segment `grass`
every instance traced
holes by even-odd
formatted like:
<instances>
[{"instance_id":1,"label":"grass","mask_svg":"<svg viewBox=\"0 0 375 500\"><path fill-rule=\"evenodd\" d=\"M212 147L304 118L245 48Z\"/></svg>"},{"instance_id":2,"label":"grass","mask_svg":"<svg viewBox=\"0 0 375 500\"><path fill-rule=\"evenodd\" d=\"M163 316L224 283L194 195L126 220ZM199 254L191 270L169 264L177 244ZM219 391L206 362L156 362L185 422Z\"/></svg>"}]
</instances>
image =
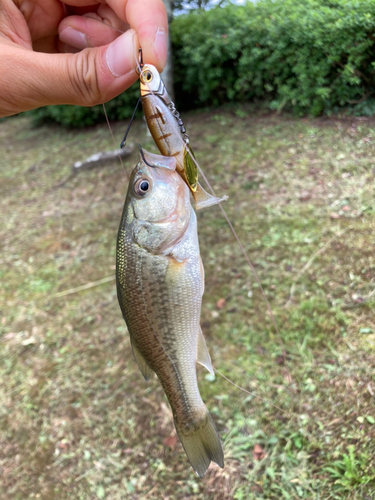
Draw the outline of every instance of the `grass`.
<instances>
[{"instance_id":1,"label":"grass","mask_svg":"<svg viewBox=\"0 0 375 500\"><path fill-rule=\"evenodd\" d=\"M183 116L197 157L217 193L230 195L225 207L253 263L279 325L280 341L260 290L217 206L198 213L200 245L206 272L206 289L203 302L202 325L215 367L250 393L243 393L218 375L214 378L198 366L201 394L213 415L225 445L225 470L212 466L202 481L194 475L180 444L176 443L171 412L157 380L145 383L133 359L124 322L117 303L114 281L61 297L55 294L114 275L116 235L127 185L125 174L117 163L71 177L71 164L101 150L114 149L106 126L79 131L66 131L52 126L33 129L27 118L19 117L0 123L1 282L0 297L0 440L1 497L11 500L162 499L228 500L233 499L375 499L375 319L375 238L374 188L375 122L370 119L294 119L274 114L251 113L249 108L237 112L226 109L188 114ZM137 121L131 135L148 150L155 150L142 122ZM136 151L124 166L128 174L138 160ZM126 123L112 125L119 143Z\"/></svg>"}]
</instances>

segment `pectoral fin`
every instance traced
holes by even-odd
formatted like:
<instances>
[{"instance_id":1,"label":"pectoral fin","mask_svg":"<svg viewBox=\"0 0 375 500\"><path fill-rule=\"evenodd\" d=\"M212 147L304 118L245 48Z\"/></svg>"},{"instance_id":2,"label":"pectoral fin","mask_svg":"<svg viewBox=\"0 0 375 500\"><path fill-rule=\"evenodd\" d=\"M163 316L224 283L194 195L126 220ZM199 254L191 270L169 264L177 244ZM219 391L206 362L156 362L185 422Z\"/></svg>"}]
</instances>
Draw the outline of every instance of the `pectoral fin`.
<instances>
[{"instance_id":1,"label":"pectoral fin","mask_svg":"<svg viewBox=\"0 0 375 500\"><path fill-rule=\"evenodd\" d=\"M197 348L197 362L203 366L213 375L214 375L214 371L211 362L211 360L206 344L201 328L199 327L198 339Z\"/></svg>"},{"instance_id":2,"label":"pectoral fin","mask_svg":"<svg viewBox=\"0 0 375 500\"><path fill-rule=\"evenodd\" d=\"M137 348L134 344L135 343L131 342L133 353L136 361L140 370L146 381L148 381L150 378L153 372L152 371L147 364L144 358Z\"/></svg>"},{"instance_id":3,"label":"pectoral fin","mask_svg":"<svg viewBox=\"0 0 375 500\"><path fill-rule=\"evenodd\" d=\"M192 194L194 198L197 210L211 206L222 202L227 200L229 198L226 195L220 198L215 197L206 192L198 181L195 191Z\"/></svg>"}]
</instances>

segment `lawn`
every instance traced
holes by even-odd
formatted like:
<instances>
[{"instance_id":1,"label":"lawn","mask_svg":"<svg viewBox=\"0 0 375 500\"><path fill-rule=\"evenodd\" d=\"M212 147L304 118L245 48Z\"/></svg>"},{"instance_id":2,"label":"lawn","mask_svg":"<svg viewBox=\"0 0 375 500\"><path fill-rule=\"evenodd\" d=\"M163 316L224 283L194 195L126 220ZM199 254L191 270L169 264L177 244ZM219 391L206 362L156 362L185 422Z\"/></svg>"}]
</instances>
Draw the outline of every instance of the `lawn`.
<instances>
[{"instance_id":1,"label":"lawn","mask_svg":"<svg viewBox=\"0 0 375 500\"><path fill-rule=\"evenodd\" d=\"M137 150L124 162L125 173L118 161L72 176L71 165L99 151L115 149L106 125L73 132L53 126L33 128L29 119L23 116L0 122L0 277L0 495L8 500L183 499L205 500L254 499L375 499L375 193L375 120L356 118L298 119L246 109L218 109L183 115L196 156L217 194L230 196L224 206L248 253L271 306L279 331L277 335L262 292L217 206L198 212L200 247L206 274L206 290L203 299L202 326L215 368L247 391L239 390L217 374L215 378L198 366L201 394L215 420L225 447L225 470L212 465L203 480L196 477L175 437L171 410L156 378L145 383L133 358L126 329L118 306L114 281L116 236L127 186L127 177L138 160ZM156 153L142 120L136 121L129 139ZM112 130L119 144L127 123L115 123ZM87 290L74 291L83 284Z\"/></svg>"}]
</instances>

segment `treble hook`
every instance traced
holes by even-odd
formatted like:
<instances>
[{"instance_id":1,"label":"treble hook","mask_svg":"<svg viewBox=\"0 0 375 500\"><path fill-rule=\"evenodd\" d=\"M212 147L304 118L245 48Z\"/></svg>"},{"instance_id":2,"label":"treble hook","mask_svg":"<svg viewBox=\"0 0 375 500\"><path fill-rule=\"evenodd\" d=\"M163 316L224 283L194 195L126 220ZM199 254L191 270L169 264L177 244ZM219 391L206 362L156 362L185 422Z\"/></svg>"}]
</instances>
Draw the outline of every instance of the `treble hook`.
<instances>
[{"instance_id":1,"label":"treble hook","mask_svg":"<svg viewBox=\"0 0 375 500\"><path fill-rule=\"evenodd\" d=\"M155 168L155 165L153 165L147 162L145 158L143 150L140 144L138 145L141 156L144 163L150 167Z\"/></svg>"}]
</instances>

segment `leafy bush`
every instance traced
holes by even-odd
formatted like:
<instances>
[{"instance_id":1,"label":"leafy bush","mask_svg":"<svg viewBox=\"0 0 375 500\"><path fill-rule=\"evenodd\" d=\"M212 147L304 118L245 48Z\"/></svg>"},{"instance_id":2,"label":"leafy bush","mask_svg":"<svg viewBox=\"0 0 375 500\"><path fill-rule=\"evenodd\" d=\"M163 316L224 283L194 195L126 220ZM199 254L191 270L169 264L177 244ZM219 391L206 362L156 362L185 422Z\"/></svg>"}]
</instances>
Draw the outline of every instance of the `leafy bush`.
<instances>
[{"instance_id":1,"label":"leafy bush","mask_svg":"<svg viewBox=\"0 0 375 500\"><path fill-rule=\"evenodd\" d=\"M229 5L206 11L199 10L175 18L170 26L174 55L176 105L180 108L207 105L215 105L230 101L244 102L258 99L267 100L271 108L280 110L285 107L299 114L317 114L334 112L343 107L351 107L355 114L371 114L375 108L373 102L367 106L368 98L374 94L375 1L371 0L262 0L255 4L249 3L243 6ZM31 113L39 120L52 119L65 125L76 126L90 125L105 118L101 107L85 108L59 106L39 109ZM139 93L137 83L132 89L105 105L111 120L129 118Z\"/></svg>"},{"instance_id":2,"label":"leafy bush","mask_svg":"<svg viewBox=\"0 0 375 500\"><path fill-rule=\"evenodd\" d=\"M172 25L172 41L175 47L176 93L181 100L185 91L197 104L207 103L216 104L229 100L246 101L258 98L269 99L272 108L281 109L286 106L301 114L309 113L315 115L341 107L361 103L374 92L374 62L375 2L368 0L264 0L255 4L249 3L241 7L232 5L202 13L195 12L175 19Z\"/></svg>"}]
</instances>

